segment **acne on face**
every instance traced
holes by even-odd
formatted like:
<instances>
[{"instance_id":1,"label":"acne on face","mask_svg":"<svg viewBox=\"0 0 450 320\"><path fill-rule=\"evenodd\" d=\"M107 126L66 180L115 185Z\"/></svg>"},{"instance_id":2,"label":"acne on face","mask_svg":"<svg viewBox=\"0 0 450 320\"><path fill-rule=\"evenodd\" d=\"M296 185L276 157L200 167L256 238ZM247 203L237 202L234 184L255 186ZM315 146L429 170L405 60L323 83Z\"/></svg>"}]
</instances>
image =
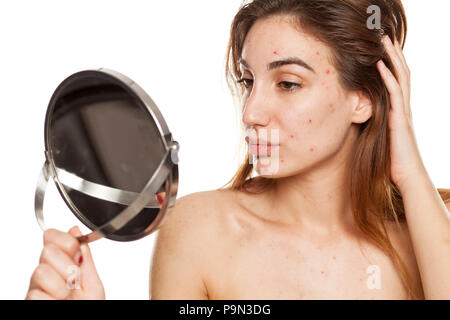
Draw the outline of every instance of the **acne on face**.
<instances>
[{"instance_id":1,"label":"acne on face","mask_svg":"<svg viewBox=\"0 0 450 320\"><path fill-rule=\"evenodd\" d=\"M247 106L247 125L257 125L270 128L278 127L285 137L283 149L285 158L279 159L280 163L288 164L302 163L306 161L295 161L308 154L308 161L315 161L315 157L323 156L330 148L334 148L339 137L330 140L329 137L342 126L345 113L336 111L336 105L345 110L346 100L337 84L337 79L334 66L330 64L328 58L328 49L321 41L317 41L310 35L292 28L291 24L283 23L278 19L258 20L247 35L241 56L251 67L248 72L260 80L254 82L255 89L252 97ZM287 66L277 71L267 71L266 64L289 57L299 57L314 68L314 72L309 71L304 68L296 66ZM277 85L282 81L296 83L303 83L301 87L289 92L282 86ZM273 91L267 90L274 87Z\"/></svg>"}]
</instances>

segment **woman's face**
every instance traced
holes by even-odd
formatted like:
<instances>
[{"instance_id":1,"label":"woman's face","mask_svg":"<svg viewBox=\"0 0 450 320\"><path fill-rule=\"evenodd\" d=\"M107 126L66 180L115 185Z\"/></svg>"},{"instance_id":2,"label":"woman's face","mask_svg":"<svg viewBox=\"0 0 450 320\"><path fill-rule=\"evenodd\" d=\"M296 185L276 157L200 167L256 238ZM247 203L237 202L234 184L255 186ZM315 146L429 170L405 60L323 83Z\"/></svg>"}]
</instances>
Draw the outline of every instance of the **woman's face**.
<instances>
[{"instance_id":1,"label":"woman's face","mask_svg":"<svg viewBox=\"0 0 450 320\"><path fill-rule=\"evenodd\" d=\"M294 28L287 17L278 16L258 20L252 27L245 39L240 67L243 75L245 90L242 119L248 129L247 134L251 142L267 141L280 146L272 145L270 151L260 147L260 152L265 152L271 157L260 157L256 169L260 174L275 177L289 176L303 171L322 161L335 155L344 147L346 140L350 138L352 123L363 123L371 116L366 100L361 100L358 94L344 91L338 83L336 71L328 60L330 52L327 46L313 37ZM271 63L290 58L299 59L303 65L289 64L271 68L267 66Z\"/></svg>"}]
</instances>

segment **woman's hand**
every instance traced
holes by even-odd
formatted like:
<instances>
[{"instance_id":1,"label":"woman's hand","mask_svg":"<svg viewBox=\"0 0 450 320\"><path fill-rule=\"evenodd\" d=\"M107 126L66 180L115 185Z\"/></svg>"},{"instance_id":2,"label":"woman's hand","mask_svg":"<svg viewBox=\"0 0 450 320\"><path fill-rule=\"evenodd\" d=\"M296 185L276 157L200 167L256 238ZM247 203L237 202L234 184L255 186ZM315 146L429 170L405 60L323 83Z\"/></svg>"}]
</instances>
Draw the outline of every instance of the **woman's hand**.
<instances>
[{"instance_id":1,"label":"woman's hand","mask_svg":"<svg viewBox=\"0 0 450 320\"><path fill-rule=\"evenodd\" d=\"M393 74L386 66L382 60L378 61L377 66L382 77L390 94L391 106L389 114L390 143L391 149L391 178L400 190L407 183L408 179L413 179L419 174L423 174L425 170L417 145L413 129L411 108L410 107L410 71L407 65L405 58L398 42L396 40L394 45L388 36L383 36L383 42L385 47L391 61L394 66L397 79Z\"/></svg>"},{"instance_id":2,"label":"woman's hand","mask_svg":"<svg viewBox=\"0 0 450 320\"><path fill-rule=\"evenodd\" d=\"M105 299L104 288L96 270L91 254L90 250L87 244L80 244L76 237L82 235L78 227L73 227L66 233L53 229L49 229L44 232L44 246L40 258L39 264L36 268L31 278L29 289L27 293L26 300L62 299Z\"/></svg>"}]
</instances>

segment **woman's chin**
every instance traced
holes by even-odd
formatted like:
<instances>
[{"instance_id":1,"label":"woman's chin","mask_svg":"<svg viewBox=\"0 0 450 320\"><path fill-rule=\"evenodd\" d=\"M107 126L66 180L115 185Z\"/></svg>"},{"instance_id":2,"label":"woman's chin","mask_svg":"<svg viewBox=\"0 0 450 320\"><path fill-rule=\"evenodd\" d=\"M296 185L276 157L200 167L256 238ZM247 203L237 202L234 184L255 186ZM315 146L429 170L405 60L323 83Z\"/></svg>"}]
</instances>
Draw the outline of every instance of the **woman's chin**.
<instances>
[{"instance_id":1,"label":"woman's chin","mask_svg":"<svg viewBox=\"0 0 450 320\"><path fill-rule=\"evenodd\" d=\"M266 156L262 157L256 157L256 163L254 163L254 166L257 173L261 176L271 178L269 177L275 178L275 176L279 174L280 168L279 158L274 158L269 156Z\"/></svg>"}]
</instances>

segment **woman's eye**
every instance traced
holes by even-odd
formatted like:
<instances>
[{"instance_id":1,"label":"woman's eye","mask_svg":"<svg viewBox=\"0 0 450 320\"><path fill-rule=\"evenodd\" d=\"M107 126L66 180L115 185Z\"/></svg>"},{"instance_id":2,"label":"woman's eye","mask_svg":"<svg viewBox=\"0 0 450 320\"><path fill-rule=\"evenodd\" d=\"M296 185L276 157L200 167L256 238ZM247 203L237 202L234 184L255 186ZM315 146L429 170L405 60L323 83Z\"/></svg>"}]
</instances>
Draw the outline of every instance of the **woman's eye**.
<instances>
[{"instance_id":1,"label":"woman's eye","mask_svg":"<svg viewBox=\"0 0 450 320\"><path fill-rule=\"evenodd\" d=\"M290 92L294 91L297 87L301 88L303 86L300 84L298 84L284 81L279 83L283 90ZM253 80L251 79L243 78L236 82L240 83L238 84L243 84L245 88L248 88L252 86L253 82Z\"/></svg>"},{"instance_id":2,"label":"woman's eye","mask_svg":"<svg viewBox=\"0 0 450 320\"><path fill-rule=\"evenodd\" d=\"M284 84L287 86L281 86L283 87L288 91L294 91L297 87L301 88L302 86L303 85L294 83L288 82L287 82L283 81L285 82L280 82L280 84Z\"/></svg>"}]
</instances>

